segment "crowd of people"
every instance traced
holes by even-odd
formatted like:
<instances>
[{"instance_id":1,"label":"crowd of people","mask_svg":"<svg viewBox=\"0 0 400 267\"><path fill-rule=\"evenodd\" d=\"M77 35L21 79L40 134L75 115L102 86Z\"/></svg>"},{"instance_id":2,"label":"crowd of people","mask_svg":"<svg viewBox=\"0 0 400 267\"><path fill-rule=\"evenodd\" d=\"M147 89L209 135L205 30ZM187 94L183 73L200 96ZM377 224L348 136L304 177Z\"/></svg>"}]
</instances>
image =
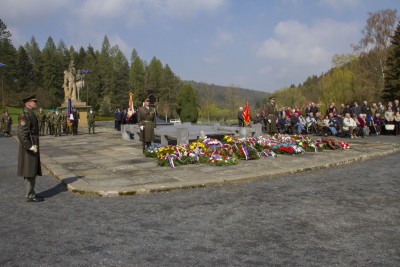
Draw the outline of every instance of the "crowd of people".
<instances>
[{"instance_id":1,"label":"crowd of people","mask_svg":"<svg viewBox=\"0 0 400 267\"><path fill-rule=\"evenodd\" d=\"M275 104L275 99L271 98L269 103L263 108L253 118L253 123L262 123L265 132L270 134L278 132L280 133L301 134L310 133L328 136L328 135L353 138L364 137L370 135L379 135L383 134L400 135L400 107L399 100L389 101L386 105L381 102L369 104L365 100L361 106L356 102L352 104L341 104L339 108L336 107L335 103L331 103L326 111L322 111L316 103L310 103L305 107L303 111L296 107L294 108L289 107L278 110Z\"/></svg>"},{"instance_id":2,"label":"crowd of people","mask_svg":"<svg viewBox=\"0 0 400 267\"><path fill-rule=\"evenodd\" d=\"M131 108L121 108L119 107L115 109L114 114L114 126L115 130L121 131L121 125L128 124L134 124L138 123L138 109L137 107Z\"/></svg>"},{"instance_id":3,"label":"crowd of people","mask_svg":"<svg viewBox=\"0 0 400 267\"><path fill-rule=\"evenodd\" d=\"M75 106L73 107L69 116L66 109L61 110L61 111L57 109L49 110L46 113L41 107L36 115L38 121L39 133L40 136L53 136L58 137L62 135L67 135L71 134L74 135L78 135L78 131L80 120L80 114ZM89 134L95 133L95 126L96 114L91 107L87 114L88 130Z\"/></svg>"}]
</instances>

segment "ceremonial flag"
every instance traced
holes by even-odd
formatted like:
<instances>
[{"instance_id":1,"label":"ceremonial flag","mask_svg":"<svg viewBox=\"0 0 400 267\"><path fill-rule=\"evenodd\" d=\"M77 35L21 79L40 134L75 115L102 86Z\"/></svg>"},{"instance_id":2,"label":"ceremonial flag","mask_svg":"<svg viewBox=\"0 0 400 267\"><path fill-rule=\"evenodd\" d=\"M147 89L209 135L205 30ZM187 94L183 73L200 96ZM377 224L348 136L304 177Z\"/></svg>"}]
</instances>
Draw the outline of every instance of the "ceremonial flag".
<instances>
[{"instance_id":1,"label":"ceremonial flag","mask_svg":"<svg viewBox=\"0 0 400 267\"><path fill-rule=\"evenodd\" d=\"M6 66L5 64L1 63L0 64L0 68Z\"/></svg>"},{"instance_id":2,"label":"ceremonial flag","mask_svg":"<svg viewBox=\"0 0 400 267\"><path fill-rule=\"evenodd\" d=\"M246 125L249 125L250 123L250 112L248 100L246 104L246 105L242 113L243 118Z\"/></svg>"},{"instance_id":3,"label":"ceremonial flag","mask_svg":"<svg viewBox=\"0 0 400 267\"><path fill-rule=\"evenodd\" d=\"M71 98L68 98L67 107L67 119L68 123L71 123L72 125L73 121L72 108L72 103Z\"/></svg>"},{"instance_id":4,"label":"ceremonial flag","mask_svg":"<svg viewBox=\"0 0 400 267\"><path fill-rule=\"evenodd\" d=\"M91 73L91 71L86 69L81 69L81 73L83 74L87 74Z\"/></svg>"},{"instance_id":5,"label":"ceremonial flag","mask_svg":"<svg viewBox=\"0 0 400 267\"><path fill-rule=\"evenodd\" d=\"M128 113L127 115L128 119L132 117L130 116L133 116L135 112L133 106L133 94L131 91L129 94L129 100Z\"/></svg>"}]
</instances>

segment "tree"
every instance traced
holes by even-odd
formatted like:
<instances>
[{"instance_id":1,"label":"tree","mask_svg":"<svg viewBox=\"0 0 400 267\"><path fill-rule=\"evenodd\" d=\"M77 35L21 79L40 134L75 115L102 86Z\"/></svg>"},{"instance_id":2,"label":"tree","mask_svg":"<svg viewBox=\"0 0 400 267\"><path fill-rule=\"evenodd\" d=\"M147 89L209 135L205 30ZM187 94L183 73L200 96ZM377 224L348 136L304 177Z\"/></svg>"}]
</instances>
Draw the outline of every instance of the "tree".
<instances>
[{"instance_id":1,"label":"tree","mask_svg":"<svg viewBox=\"0 0 400 267\"><path fill-rule=\"evenodd\" d=\"M388 48L390 44L390 40L393 35L396 25L397 20L396 9L387 9L368 13L369 17L367 20L367 24L362 32L363 36L359 43L353 46L354 50L367 64L360 66L365 66L364 72L366 72L365 77L366 78L374 80L368 84L374 92L374 96L376 99L380 98L384 86L385 74L384 70L386 66Z\"/></svg>"},{"instance_id":2,"label":"tree","mask_svg":"<svg viewBox=\"0 0 400 267\"><path fill-rule=\"evenodd\" d=\"M7 25L0 19L0 56L1 62L7 66L3 68L2 67L1 71L2 93L2 104L8 104L10 100L14 99L9 96L10 93L12 93L12 88L14 88L16 79L17 78L15 64L16 66L16 50L11 41L11 33L7 29Z\"/></svg>"},{"instance_id":3,"label":"tree","mask_svg":"<svg viewBox=\"0 0 400 267\"><path fill-rule=\"evenodd\" d=\"M158 94L160 93L160 89L162 85L161 81L163 73L163 66L160 60L155 57L153 57L147 69L146 70L146 79L145 83L146 95L150 89L153 93Z\"/></svg>"},{"instance_id":4,"label":"tree","mask_svg":"<svg viewBox=\"0 0 400 267\"><path fill-rule=\"evenodd\" d=\"M144 99L145 98L144 87L145 71L144 64L142 60L135 49L133 49L131 57L130 78L130 83L134 97L135 105L140 105Z\"/></svg>"},{"instance_id":5,"label":"tree","mask_svg":"<svg viewBox=\"0 0 400 267\"><path fill-rule=\"evenodd\" d=\"M203 92L202 96L200 100L201 104L201 114L206 118L208 122L210 122L210 118L212 115L213 111L215 111L216 105L214 104L215 98L215 93L213 89L206 83L199 83L202 88Z\"/></svg>"},{"instance_id":6,"label":"tree","mask_svg":"<svg viewBox=\"0 0 400 267\"><path fill-rule=\"evenodd\" d=\"M62 89L63 79L63 68L61 56L58 52L54 43L53 38L49 37L43 50L42 55L43 66L42 71L43 83L43 87L45 94L41 99L46 106L52 106L52 107L60 105L64 97L64 93Z\"/></svg>"},{"instance_id":7,"label":"tree","mask_svg":"<svg viewBox=\"0 0 400 267\"><path fill-rule=\"evenodd\" d=\"M387 67L385 71L385 87L383 93L383 98L387 101L392 101L400 97L400 22L397 27L396 31L391 41L391 47L388 54Z\"/></svg>"},{"instance_id":8,"label":"tree","mask_svg":"<svg viewBox=\"0 0 400 267\"><path fill-rule=\"evenodd\" d=\"M182 122L189 122L196 123L198 119L199 112L198 105L198 98L196 93L192 86L188 84L184 84L181 88L178 94L177 99L177 112Z\"/></svg>"},{"instance_id":9,"label":"tree","mask_svg":"<svg viewBox=\"0 0 400 267\"><path fill-rule=\"evenodd\" d=\"M30 62L32 65L32 71L34 87L37 88L42 86L42 77L41 73L43 65L41 57L41 51L37 42L36 43L36 39L32 36L30 42L25 44L25 48L29 58Z\"/></svg>"},{"instance_id":10,"label":"tree","mask_svg":"<svg viewBox=\"0 0 400 267\"><path fill-rule=\"evenodd\" d=\"M128 105L129 95L129 64L127 59L123 53L118 46L111 47L111 54L113 62L114 70L114 78L113 93L111 97L112 104L115 106L119 106L123 107Z\"/></svg>"},{"instance_id":11,"label":"tree","mask_svg":"<svg viewBox=\"0 0 400 267\"><path fill-rule=\"evenodd\" d=\"M18 77L16 81L17 87L17 92L30 91L32 92L32 86L34 85L33 74L33 67L31 63L28 55L24 47L23 46L19 46L17 54L16 66L17 72L17 77Z\"/></svg>"},{"instance_id":12,"label":"tree","mask_svg":"<svg viewBox=\"0 0 400 267\"><path fill-rule=\"evenodd\" d=\"M0 18L0 41L5 41L10 43L11 45L11 40L12 34L7 30L7 26Z\"/></svg>"}]
</instances>

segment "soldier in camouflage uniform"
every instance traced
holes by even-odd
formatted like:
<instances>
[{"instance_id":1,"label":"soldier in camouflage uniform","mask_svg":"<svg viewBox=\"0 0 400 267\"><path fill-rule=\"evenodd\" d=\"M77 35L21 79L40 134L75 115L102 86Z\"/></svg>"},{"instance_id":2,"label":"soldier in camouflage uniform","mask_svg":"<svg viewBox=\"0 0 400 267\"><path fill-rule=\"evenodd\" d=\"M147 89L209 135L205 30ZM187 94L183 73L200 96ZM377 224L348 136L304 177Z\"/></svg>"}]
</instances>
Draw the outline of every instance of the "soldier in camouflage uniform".
<instances>
[{"instance_id":1,"label":"soldier in camouflage uniform","mask_svg":"<svg viewBox=\"0 0 400 267\"><path fill-rule=\"evenodd\" d=\"M61 135L61 114L57 111L59 110L56 110L53 117L54 127L54 136L56 137Z\"/></svg>"},{"instance_id":2,"label":"soldier in camouflage uniform","mask_svg":"<svg viewBox=\"0 0 400 267\"><path fill-rule=\"evenodd\" d=\"M67 115L67 111L64 109L61 114L62 128L64 134L68 134L68 130Z\"/></svg>"},{"instance_id":3,"label":"soldier in camouflage uniform","mask_svg":"<svg viewBox=\"0 0 400 267\"><path fill-rule=\"evenodd\" d=\"M52 134L51 129L51 122L50 124L51 116L51 111L48 111L46 114L46 133L47 135L51 135Z\"/></svg>"},{"instance_id":4,"label":"soldier in camouflage uniform","mask_svg":"<svg viewBox=\"0 0 400 267\"><path fill-rule=\"evenodd\" d=\"M41 109L40 107L39 112L37 115L39 126L39 134L40 136L44 136L45 134L46 118L46 114L44 113L42 107Z\"/></svg>"},{"instance_id":5,"label":"soldier in camouflage uniform","mask_svg":"<svg viewBox=\"0 0 400 267\"><path fill-rule=\"evenodd\" d=\"M3 132L6 137L11 137L10 131L11 132L12 119L10 115L6 109L1 117L1 121L2 127Z\"/></svg>"},{"instance_id":6,"label":"soldier in camouflage uniform","mask_svg":"<svg viewBox=\"0 0 400 267\"><path fill-rule=\"evenodd\" d=\"M95 113L91 107L90 110L87 114L88 130L89 134L91 134L91 128L92 130L93 135L95 132L95 117L96 117Z\"/></svg>"}]
</instances>

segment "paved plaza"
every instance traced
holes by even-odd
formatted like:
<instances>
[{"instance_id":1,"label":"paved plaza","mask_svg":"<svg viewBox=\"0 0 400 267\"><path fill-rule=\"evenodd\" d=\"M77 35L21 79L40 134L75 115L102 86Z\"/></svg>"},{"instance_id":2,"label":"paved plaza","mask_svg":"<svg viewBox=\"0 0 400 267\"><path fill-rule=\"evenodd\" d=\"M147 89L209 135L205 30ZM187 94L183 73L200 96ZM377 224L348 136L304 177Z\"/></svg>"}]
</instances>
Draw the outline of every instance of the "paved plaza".
<instances>
[{"instance_id":1,"label":"paved plaza","mask_svg":"<svg viewBox=\"0 0 400 267\"><path fill-rule=\"evenodd\" d=\"M323 168L291 174L275 176L268 170L272 163L268 159L241 163L230 167L241 173L240 166L254 169L247 177L258 177L262 172L253 166L266 169L265 176L251 181L214 186L121 197L100 197L90 194L77 194L67 190L63 183L56 179L44 167L44 175L37 178L36 191L44 197L46 201L39 203L29 203L25 201L22 178L16 176L18 145L15 139L0 137L0 213L0 266L400 266L400 205L399 152L382 156L373 152L387 153L397 146L400 138L391 136L374 137L352 141L354 149L349 151L323 152L317 157L312 153L295 156L284 156L271 160L297 166L297 171L309 167L313 163L324 164L320 157L346 155L342 160L362 160L357 162L330 168ZM184 174L187 166L180 166L174 170L155 166L153 160L130 154L139 149L134 143L120 140L119 135L112 130L99 128L99 137L85 134L60 138L42 137L44 152L56 150L56 142L51 146L45 143L58 141L64 152L82 159L63 164L72 173L70 179L63 181L71 183L75 180L96 179L94 175L74 177L75 172L83 176L84 167L76 168L84 159L86 147L95 146L90 140L97 140L101 146L106 146L105 136L112 143L128 146L133 150L117 158L122 165L139 160L147 161L149 170L160 171L158 184L162 184L163 174L179 173ZM68 140L87 144L89 146L77 145L75 155L65 148ZM214 172L221 172L225 169L215 167L208 170L210 176ZM112 171L111 160L102 167ZM209 166L199 165L198 171L203 171ZM61 156L55 152L47 157L56 158ZM357 153L358 157L351 158L347 152ZM92 157L105 157L98 153ZM110 175L109 186L114 183ZM113 146L104 150L114 151Z\"/></svg>"},{"instance_id":2,"label":"paved plaza","mask_svg":"<svg viewBox=\"0 0 400 267\"><path fill-rule=\"evenodd\" d=\"M281 175L330 167L355 162L393 153L400 151L399 137L389 136L370 137L355 139L341 139L350 142L351 150L325 150L319 153L308 153L301 155L283 155L276 158L270 158L248 161L240 161L238 165L221 167L202 165L186 165L173 168L157 166L154 159L144 157L140 143L132 141L123 140L120 132L116 131L109 125L102 123L96 130L96 134L87 134L87 129L80 129L79 135L75 136L70 135L58 137L48 136L41 137L41 155L42 163L54 176L62 181L74 192L107 196L139 194L154 192L240 182L263 178L270 178Z\"/></svg>"}]
</instances>

